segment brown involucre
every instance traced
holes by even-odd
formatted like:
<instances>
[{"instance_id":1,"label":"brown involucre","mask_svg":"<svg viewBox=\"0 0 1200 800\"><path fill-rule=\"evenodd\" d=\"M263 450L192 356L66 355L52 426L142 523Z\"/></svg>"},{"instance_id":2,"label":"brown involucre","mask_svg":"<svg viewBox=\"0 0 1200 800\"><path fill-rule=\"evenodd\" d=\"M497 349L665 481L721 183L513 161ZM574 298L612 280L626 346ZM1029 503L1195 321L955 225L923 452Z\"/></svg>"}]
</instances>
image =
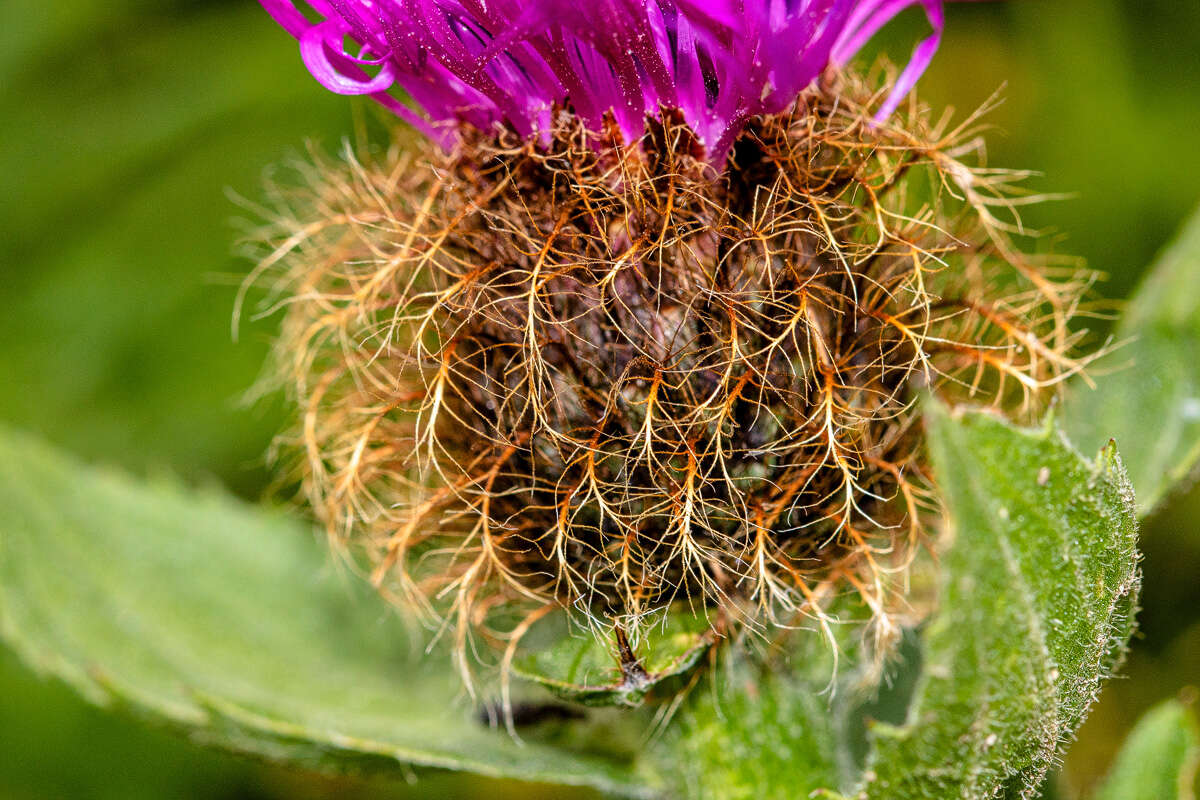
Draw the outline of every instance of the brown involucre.
<instances>
[{"instance_id":1,"label":"brown involucre","mask_svg":"<svg viewBox=\"0 0 1200 800\"><path fill-rule=\"evenodd\" d=\"M925 391L1029 419L1081 364L1071 357L1079 335L1068 328L1089 278L1072 267L1051 268L1017 252L998 212L1023 201L1011 183L1021 175L983 168L976 116L952 129L913 103L888 124L870 125L873 92L853 76L832 75L785 114L750 121L721 172L706 163L685 126L668 118L631 146L585 129L566 112L548 145L493 132L472 134L449 156L422 144L310 167L308 189L287 196L263 266L287 310L278 354L299 402L303 490L336 541L363 548L385 593L453 626L462 649L473 631L502 639L522 617L560 606L600 624L630 628L673 601L686 601L728 624L789 626L806 616L821 619L826 599L846 590L859 594L886 636L906 569L937 513L936 478L926 467L918 402ZM516 611L506 632L492 626L501 610Z\"/></svg>"}]
</instances>

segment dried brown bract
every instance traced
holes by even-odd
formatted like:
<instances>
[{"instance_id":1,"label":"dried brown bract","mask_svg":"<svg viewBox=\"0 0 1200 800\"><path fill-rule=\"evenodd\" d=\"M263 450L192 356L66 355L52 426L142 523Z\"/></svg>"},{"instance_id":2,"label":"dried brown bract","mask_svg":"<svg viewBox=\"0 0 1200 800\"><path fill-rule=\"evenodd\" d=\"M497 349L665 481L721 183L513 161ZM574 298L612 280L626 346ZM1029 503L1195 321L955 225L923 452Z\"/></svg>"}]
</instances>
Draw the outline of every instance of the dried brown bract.
<instances>
[{"instance_id":1,"label":"dried brown bract","mask_svg":"<svg viewBox=\"0 0 1200 800\"><path fill-rule=\"evenodd\" d=\"M264 263L287 310L279 352L301 408L304 489L334 538L368 552L376 582L392 596L451 623L464 649L472 630L503 639L491 626L501 608L532 615L560 605L601 624L630 628L673 601L685 600L733 625L792 625L805 614L821 618L824 599L848 588L861 596L886 636L906 566L924 542L937 505L926 465L917 403L924 390L1029 417L1080 364L1070 356L1079 337L1068 328L1088 279L1073 268L1050 269L1018 253L996 211L1024 201L1009 184L1020 176L982 168L975 116L952 130L915 105L877 128L867 121L876 95L854 77L832 75L785 114L750 121L722 172L707 164L682 123L653 123L642 142L604 141L566 113L548 146L480 132L447 156L426 145L312 169L310 189L290 198Z\"/></svg>"}]
</instances>

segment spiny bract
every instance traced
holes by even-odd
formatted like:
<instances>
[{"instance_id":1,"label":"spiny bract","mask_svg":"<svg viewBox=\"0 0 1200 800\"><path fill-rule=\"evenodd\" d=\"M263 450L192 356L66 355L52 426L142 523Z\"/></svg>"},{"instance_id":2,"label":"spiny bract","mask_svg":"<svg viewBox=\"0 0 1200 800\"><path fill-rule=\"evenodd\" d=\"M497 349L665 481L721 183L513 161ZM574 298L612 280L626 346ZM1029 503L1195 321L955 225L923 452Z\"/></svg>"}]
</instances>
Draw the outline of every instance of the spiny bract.
<instances>
[{"instance_id":1,"label":"spiny bract","mask_svg":"<svg viewBox=\"0 0 1200 800\"><path fill-rule=\"evenodd\" d=\"M1067 328L1087 279L1071 267L1049 268L1018 253L994 208L1011 206L1016 175L982 168L975 116L958 126L932 121L916 103L887 123L870 122L879 95L857 77L831 72L784 114L752 118L733 143L726 169L713 168L686 123L668 114L628 145L615 125L597 134L563 111L548 146L513 134L469 132L448 156L427 145L316 167L307 190L286 196L265 270L274 271L287 311L280 352L301 407L302 482L335 539L369 552L376 583L391 596L451 623L463 651L473 631L498 642L549 608L563 607L597 624L631 630L671 602L686 601L724 626L783 627L822 614L829 597L851 590L871 608L877 636L893 634L907 565L924 541L937 505L924 455L917 402L925 390L1030 416L1079 364L1070 357L1079 337Z\"/></svg>"}]
</instances>

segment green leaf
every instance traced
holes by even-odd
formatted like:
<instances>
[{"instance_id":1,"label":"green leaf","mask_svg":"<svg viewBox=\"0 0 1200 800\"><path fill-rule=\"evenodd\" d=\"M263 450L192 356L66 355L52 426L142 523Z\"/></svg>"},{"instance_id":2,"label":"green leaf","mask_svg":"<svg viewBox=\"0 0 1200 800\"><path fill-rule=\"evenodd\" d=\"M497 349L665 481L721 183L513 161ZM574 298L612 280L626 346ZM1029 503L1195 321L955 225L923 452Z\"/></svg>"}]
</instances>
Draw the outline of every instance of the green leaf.
<instances>
[{"instance_id":1,"label":"green leaf","mask_svg":"<svg viewBox=\"0 0 1200 800\"><path fill-rule=\"evenodd\" d=\"M671 613L666 620L647 629L641 642L631 645L613 631L602 637L588 631L581 635L569 635L558 638L548 647L514 663L514 672L541 685L563 699L591 706L612 705L634 707L641 705L649 693L664 684L675 686L676 680L693 670L716 639L706 618L689 612Z\"/></svg>"},{"instance_id":2,"label":"green leaf","mask_svg":"<svg viewBox=\"0 0 1200 800\"><path fill-rule=\"evenodd\" d=\"M1169 700L1149 711L1136 725L1118 755L1111 771L1095 795L1093 800L1193 800L1197 767L1200 762L1200 730L1190 707L1177 700Z\"/></svg>"},{"instance_id":3,"label":"green leaf","mask_svg":"<svg viewBox=\"0 0 1200 800\"><path fill-rule=\"evenodd\" d=\"M849 595L825 611L835 623L827 628L811 622L772 642L763 655L754 648L724 648L712 668L682 700L668 727L649 747L643 768L653 784L669 786L673 797L730 800L786 800L809 797L839 797L837 789L855 785L861 772L865 742L862 728L870 717L886 716L894 702L905 708L910 689L903 677L895 684L879 686L875 662L862 656L862 632L871 612ZM916 665L904 659L917 656L903 645L897 659L888 666L889 681Z\"/></svg>"},{"instance_id":4,"label":"green leaf","mask_svg":"<svg viewBox=\"0 0 1200 800\"><path fill-rule=\"evenodd\" d=\"M832 666L830 646L815 632L806 632L786 666L765 667L749 658L725 658L711 677L693 690L652 751L649 765L654 767L653 782L669 784L675 797L714 800L791 800L838 787L844 782L842 737L837 724L837 710L830 682Z\"/></svg>"},{"instance_id":5,"label":"green leaf","mask_svg":"<svg viewBox=\"0 0 1200 800\"><path fill-rule=\"evenodd\" d=\"M1098 448L1111 437L1117 440L1143 515L1154 509L1172 487L1191 475L1200 459L1200 212L1196 213L1159 259L1129 303L1115 332L1116 350L1094 368L1097 386L1094 390L1080 383L1073 386L1060 417L1068 434L1080 447Z\"/></svg>"},{"instance_id":6,"label":"green leaf","mask_svg":"<svg viewBox=\"0 0 1200 800\"><path fill-rule=\"evenodd\" d=\"M287 519L255 511L212 492L193 494L165 481L149 487L73 461L28 438L0 432L0 635L35 669L61 678L97 704L121 707L181 730L194 739L237 751L319 768L400 770L406 764L469 770L489 775L587 785L626 795L645 795L633 777L628 757L550 746L529 731L524 745L481 721L479 712L463 700L460 682L445 657L423 655L418 638L409 635L377 598L353 591L360 581L334 572L312 534Z\"/></svg>"},{"instance_id":7,"label":"green leaf","mask_svg":"<svg viewBox=\"0 0 1200 800\"><path fill-rule=\"evenodd\" d=\"M928 417L930 454L949 510L953 540L942 557L943 581L938 610L924 633L925 667L904 727L875 726L875 754L865 778L862 797L894 800L1033 796L1059 748L1078 727L1131 632L1131 610L1138 585L1135 512L1132 492L1114 448L1108 447L1094 464L1082 459L1052 427L1042 431L1019 430L988 414L968 413L952 416L937 408Z\"/></svg>"}]
</instances>

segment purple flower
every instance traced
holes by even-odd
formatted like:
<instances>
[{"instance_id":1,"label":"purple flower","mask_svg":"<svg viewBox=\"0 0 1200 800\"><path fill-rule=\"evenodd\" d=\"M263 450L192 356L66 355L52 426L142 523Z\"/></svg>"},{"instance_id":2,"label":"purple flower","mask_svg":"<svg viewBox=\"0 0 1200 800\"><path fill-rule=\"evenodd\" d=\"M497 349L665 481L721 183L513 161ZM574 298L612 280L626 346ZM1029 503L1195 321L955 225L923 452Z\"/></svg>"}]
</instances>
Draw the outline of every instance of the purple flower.
<instances>
[{"instance_id":1,"label":"purple flower","mask_svg":"<svg viewBox=\"0 0 1200 800\"><path fill-rule=\"evenodd\" d=\"M936 51L944 24L943 0L306 0L319 19L309 19L292 0L259 0L266 10L299 41L303 60L316 79L335 93L370 95L432 137L448 143L456 121L486 129L500 122L524 136L544 135L551 129L553 108L566 104L590 126L598 129L608 111L630 142L643 135L646 116L677 108L715 160L721 158L749 116L782 111L830 64L844 64L886 23L907 7L922 5L934 32L919 44L877 117L887 117L914 85ZM394 85L408 93L428 117L421 117L388 93Z\"/></svg>"}]
</instances>

